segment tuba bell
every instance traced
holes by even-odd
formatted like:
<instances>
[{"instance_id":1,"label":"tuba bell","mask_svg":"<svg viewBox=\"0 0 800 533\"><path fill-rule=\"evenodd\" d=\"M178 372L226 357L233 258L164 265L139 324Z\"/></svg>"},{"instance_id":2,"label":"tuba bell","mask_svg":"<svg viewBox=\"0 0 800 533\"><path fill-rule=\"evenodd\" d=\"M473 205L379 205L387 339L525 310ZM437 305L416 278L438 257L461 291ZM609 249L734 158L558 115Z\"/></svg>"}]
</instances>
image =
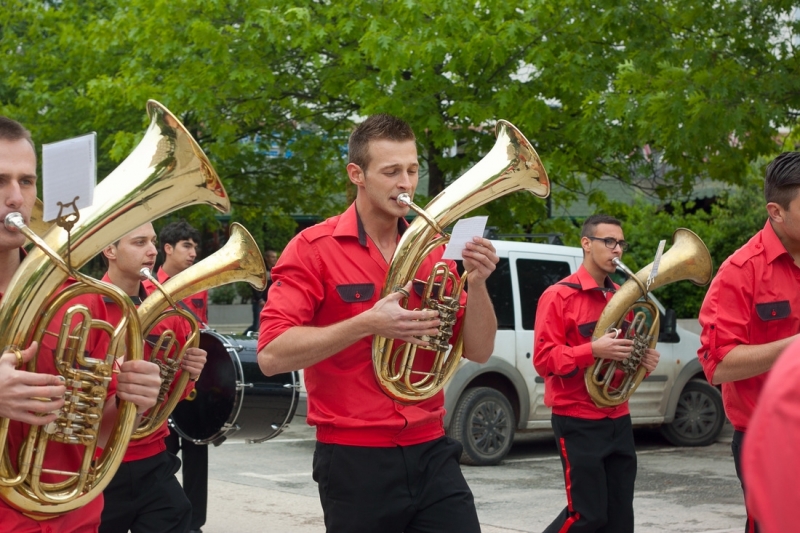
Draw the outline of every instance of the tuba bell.
<instances>
[{"instance_id":1,"label":"tuba bell","mask_svg":"<svg viewBox=\"0 0 800 533\"><path fill-rule=\"evenodd\" d=\"M536 151L519 130L507 121L499 120L496 126L497 140L491 151L466 173L441 192L423 209L413 203L408 195L399 195L398 202L411 208L419 215L408 227L399 241L380 298L401 290L414 276L424 260L435 248L448 242L449 238L443 229L467 213L495 199L515 191L526 190L541 198L547 197L550 190L547 174ZM416 402L430 398L441 390L457 369L463 350L463 334L450 345L456 315L460 308L459 299L467 278L466 272L458 283L450 273L447 263L436 263L427 281L422 295L423 309L430 308L439 311L440 331L434 338L428 339L435 352L430 369L421 369L415 366L417 346L405 343L394 350L394 340L377 335L373 339L373 364L379 386L389 397L402 402ZM452 286L452 292L447 296L447 286Z\"/></svg>"},{"instance_id":2,"label":"tuba bell","mask_svg":"<svg viewBox=\"0 0 800 533\"><path fill-rule=\"evenodd\" d=\"M632 340L634 344L631 357L621 362L599 358L585 371L585 382L590 396L598 407L613 407L627 401L645 377L646 369L640 363L647 348L654 348L658 340L660 321L658 309L649 296L649 292L672 282L687 280L698 286L704 286L710 282L713 269L711 256L702 240L693 231L679 227L673 234L673 245L661 258L657 268L657 275L651 279L653 262L634 274L615 257L614 263L630 277L607 303L594 329L593 341L613 330ZM634 316L631 323L625 327L625 322L630 315Z\"/></svg>"},{"instance_id":3,"label":"tuba bell","mask_svg":"<svg viewBox=\"0 0 800 533\"><path fill-rule=\"evenodd\" d=\"M99 292L114 299L125 309L131 304L109 285L80 276L76 271L109 244L141 224L188 205L204 203L226 213L230 208L230 202L220 180L201 148L174 115L159 103L151 100L147 105L150 124L142 140L122 164L95 188L93 205L84 209L67 233L57 225L50 226L38 237L33 230L26 230L20 216L17 227L35 244L14 275L0 305L0 345L12 350L22 349L41 336L49 318L59 313L58 307L82 292ZM11 506L35 518L43 519L81 507L98 496L111 480L121 461L133 430L136 406L122 400L111 436L100 457L93 457L110 375L110 363L128 344L127 357L142 358L142 334L135 308L126 325L116 328L87 316L85 307L67 309L60 333L69 341L61 343L53 364L69 385L64 407L50 434L41 427L26 426L19 457L10 457L7 444L10 420L0 418L0 496ZM83 446L83 460L77 471L49 470L43 466L49 441ZM111 335L109 359L103 360L86 360L82 351L93 327ZM63 293L60 289L70 276L77 278L79 288ZM41 479L43 474L59 476L60 482L46 482ZM27 366L28 371L37 371L36 359ZM70 438L75 429L80 432L81 439ZM73 319L80 323L73 328Z\"/></svg>"},{"instance_id":4,"label":"tuba bell","mask_svg":"<svg viewBox=\"0 0 800 533\"><path fill-rule=\"evenodd\" d=\"M199 292L234 282L247 282L259 291L267 287L267 269L257 243L242 225L234 222L231 226L230 236L225 246L210 256L170 278L162 285L153 279L159 289L146 298L138 308L138 314L145 336L159 321L176 314L192 322L194 335L185 343L184 348L168 361L155 361L162 369L162 385L157 404L145 413L139 426L131 437L136 440L151 434L163 425L181 398L188 382L189 376L185 371L176 381L175 376L186 347L198 345L197 326L194 318L175 303ZM160 336L169 336L170 332L165 330ZM155 348L152 353L158 353Z\"/></svg>"}]
</instances>

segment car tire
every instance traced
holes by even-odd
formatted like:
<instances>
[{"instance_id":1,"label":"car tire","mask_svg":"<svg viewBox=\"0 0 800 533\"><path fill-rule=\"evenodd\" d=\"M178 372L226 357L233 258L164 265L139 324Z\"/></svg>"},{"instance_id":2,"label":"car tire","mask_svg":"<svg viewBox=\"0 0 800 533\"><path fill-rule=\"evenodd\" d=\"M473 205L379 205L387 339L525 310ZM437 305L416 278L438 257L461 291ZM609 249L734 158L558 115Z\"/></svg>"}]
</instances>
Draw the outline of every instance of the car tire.
<instances>
[{"instance_id":1,"label":"car tire","mask_svg":"<svg viewBox=\"0 0 800 533\"><path fill-rule=\"evenodd\" d=\"M673 421L669 424L661 425L661 433L672 444L678 446L704 446L712 444L720 434L726 419L721 394L715 387L704 381L698 380L690 380L686 384L680 394Z\"/></svg>"},{"instance_id":2,"label":"car tire","mask_svg":"<svg viewBox=\"0 0 800 533\"><path fill-rule=\"evenodd\" d=\"M449 436L459 441L464 446L460 463L478 466L497 465L508 453L513 442L515 427L515 419L514 412L508 399L498 390L488 387L477 387L466 390L457 403L448 433Z\"/></svg>"}]
</instances>

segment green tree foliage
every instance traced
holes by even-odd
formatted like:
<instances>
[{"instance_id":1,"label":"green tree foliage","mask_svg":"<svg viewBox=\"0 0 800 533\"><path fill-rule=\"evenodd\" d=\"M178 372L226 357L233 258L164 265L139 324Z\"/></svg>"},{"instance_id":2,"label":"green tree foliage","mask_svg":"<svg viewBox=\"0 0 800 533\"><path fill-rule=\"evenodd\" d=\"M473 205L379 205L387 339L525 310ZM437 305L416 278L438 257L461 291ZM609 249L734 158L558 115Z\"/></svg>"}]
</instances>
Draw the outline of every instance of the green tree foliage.
<instances>
[{"instance_id":1,"label":"green tree foliage","mask_svg":"<svg viewBox=\"0 0 800 533\"><path fill-rule=\"evenodd\" d=\"M744 186L748 163L778 151L779 128L787 128L792 139L800 103L796 80L800 67L792 43L799 23L791 17L794 4L785 0L733 0L726 2L675 0L586 0L502 2L498 0L337 0L206 0L88 0L82 3L8 0L0 16L0 111L25 121L41 143L96 130L100 139L100 175L105 175L135 146L146 124L144 101L153 97L170 107L196 136L223 179L234 203L233 219L245 223L263 244L274 232L284 235L290 214L330 215L346 204L345 145L352 124L370 113L389 112L406 118L416 130L432 194L440 190L481 158L494 143L493 124L498 117L508 119L526 134L541 155L553 184L553 196L547 202L519 192L481 209L505 232L572 231L569 222L548 220L548 211L575 200L593 180L612 178L628 183L653 176L648 192L666 202L687 196L698 177ZM206 207L179 214L211 228L218 222ZM590 204L604 207L603 195L594 193Z\"/></svg>"}]
</instances>

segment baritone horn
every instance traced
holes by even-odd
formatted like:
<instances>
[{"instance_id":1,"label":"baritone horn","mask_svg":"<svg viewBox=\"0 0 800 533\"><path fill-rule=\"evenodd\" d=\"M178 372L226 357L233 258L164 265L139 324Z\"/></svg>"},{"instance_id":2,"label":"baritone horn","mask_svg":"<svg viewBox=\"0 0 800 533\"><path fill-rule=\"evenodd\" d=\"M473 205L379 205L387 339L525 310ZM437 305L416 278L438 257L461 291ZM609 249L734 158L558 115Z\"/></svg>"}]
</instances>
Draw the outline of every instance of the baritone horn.
<instances>
[{"instance_id":1,"label":"baritone horn","mask_svg":"<svg viewBox=\"0 0 800 533\"><path fill-rule=\"evenodd\" d=\"M162 105L151 100L147 105L150 124L141 141L129 156L95 188L93 204L74 215L69 232L56 224L44 229L39 239L33 230L25 235L36 243L17 270L0 304L0 346L15 350L23 349L42 335L49 319L60 312L59 306L67 307L60 332L59 345L54 356L40 352L26 369L33 372L38 371L37 361L53 356L52 365L66 381L68 393L58 419L47 429L22 424L21 447L18 456L11 457L8 444L9 432L17 428L7 419L0 419L0 497L12 507L34 518L43 519L74 510L96 498L109 483L121 462L132 432L136 414L134 404L122 401L107 444L99 456L94 454L110 377L110 363L128 342L127 357L142 358L142 334L135 310L129 310L130 319L121 327L114 327L89 315L85 306L67 306L68 300L86 292L100 293L116 300L124 310L129 308L128 298L106 284L77 275L77 270L108 245L138 226L185 206L200 203L210 205L223 212L230 211L230 202L219 178L199 146L177 118ZM52 469L46 460L48 442L75 447L75 457L82 457L71 471L67 468ZM109 357L103 360L87 358L83 352L93 328L111 337ZM60 290L70 275L79 279L66 291Z\"/></svg>"},{"instance_id":2,"label":"baritone horn","mask_svg":"<svg viewBox=\"0 0 800 533\"><path fill-rule=\"evenodd\" d=\"M654 348L658 340L660 325L659 310L650 297L649 292L672 282L687 280L698 286L704 286L710 282L713 269L711 256L702 240L694 232L680 227L673 233L673 245L660 259L656 267L657 273L653 272L655 261L634 274L617 257L613 261L629 278L607 303L595 327L592 342L613 330L634 342L631 356L623 362L599 358L585 371L585 382L590 396L598 407L613 407L627 401L639 385L647 372L641 361L647 348ZM625 322L631 314L633 318L627 328Z\"/></svg>"},{"instance_id":3,"label":"baritone horn","mask_svg":"<svg viewBox=\"0 0 800 533\"><path fill-rule=\"evenodd\" d=\"M436 248L448 242L450 238L443 229L467 213L493 200L515 191L526 190L543 199L549 195L550 187L547 174L536 151L520 131L507 121L499 120L496 126L497 143L485 157L427 204L424 209L414 204L408 194L399 194L398 203L408 206L418 214L400 238L381 293L381 299L392 292L401 291L408 281L412 280L426 257ZM440 327L437 335L429 339L434 354L429 368L421 368L417 357L417 346L405 343L394 349L394 340L377 335L373 339L373 364L379 386L393 400L410 403L421 401L431 397L440 391L456 370L463 352L463 333L449 347L457 315L461 307L459 301L467 276L466 272L458 282L444 261L435 265L427 280L422 296L422 309L436 309L439 313Z\"/></svg>"},{"instance_id":4,"label":"baritone horn","mask_svg":"<svg viewBox=\"0 0 800 533\"><path fill-rule=\"evenodd\" d=\"M146 412L132 438L136 440L149 435L162 426L182 397L188 382L189 374L183 371L176 381L176 375L186 347L197 344L197 321L176 303L196 293L234 282L246 282L259 291L267 287L267 269L258 245L242 224L232 223L228 242L217 252L170 278L162 285L152 278L158 289L144 300L137 310L145 336L158 323L166 318L177 314L192 323L193 335L175 357L165 361L154 360L162 369L162 386L156 405ZM170 331L165 331L160 334L158 345L164 336L175 335ZM153 357L158 352L154 348Z\"/></svg>"}]
</instances>

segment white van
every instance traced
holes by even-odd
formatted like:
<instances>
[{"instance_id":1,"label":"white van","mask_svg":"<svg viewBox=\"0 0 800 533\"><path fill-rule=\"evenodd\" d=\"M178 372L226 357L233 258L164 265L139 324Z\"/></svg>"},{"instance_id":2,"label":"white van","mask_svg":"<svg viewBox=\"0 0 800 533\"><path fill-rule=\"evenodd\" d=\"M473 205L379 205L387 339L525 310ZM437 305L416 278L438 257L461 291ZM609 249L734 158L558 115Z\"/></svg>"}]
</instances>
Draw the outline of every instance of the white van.
<instances>
[{"instance_id":1,"label":"white van","mask_svg":"<svg viewBox=\"0 0 800 533\"><path fill-rule=\"evenodd\" d=\"M544 404L544 380L536 372L532 363L534 318L539 297L547 287L577 270L582 261L582 249L549 244L502 241L492 241L501 260L487 282L498 320L498 329L494 351L489 361L483 365L463 360L455 376L445 386L445 426L448 435L460 441L465 446L461 462L474 465L495 465L508 453L517 432L550 428L551 411ZM661 312L661 332L657 348L661 355L657 369L643 381L629 401L633 426L659 426L664 436L673 444L681 446L701 446L713 443L722 429L725 419L721 395L705 378L696 355L700 344L699 336L676 325L675 313L658 305Z\"/></svg>"}]
</instances>

